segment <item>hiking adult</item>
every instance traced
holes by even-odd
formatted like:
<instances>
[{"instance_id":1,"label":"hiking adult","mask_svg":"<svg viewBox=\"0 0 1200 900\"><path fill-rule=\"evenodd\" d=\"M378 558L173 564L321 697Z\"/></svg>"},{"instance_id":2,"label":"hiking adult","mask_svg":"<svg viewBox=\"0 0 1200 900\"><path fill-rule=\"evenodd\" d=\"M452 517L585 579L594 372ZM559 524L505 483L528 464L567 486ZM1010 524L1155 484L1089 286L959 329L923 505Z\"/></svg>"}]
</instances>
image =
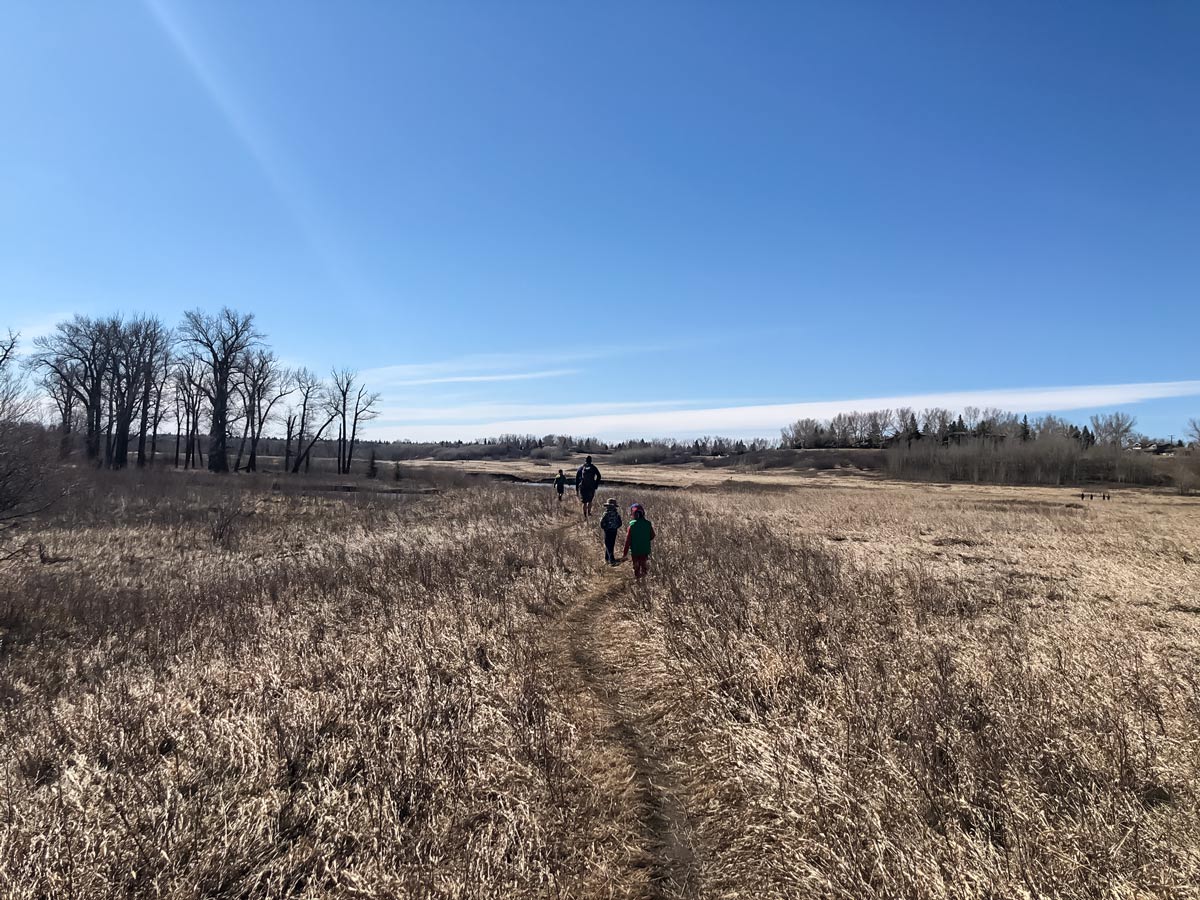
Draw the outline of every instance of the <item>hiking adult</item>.
<instances>
[{"instance_id":1,"label":"hiking adult","mask_svg":"<svg viewBox=\"0 0 1200 900\"><path fill-rule=\"evenodd\" d=\"M585 463L576 470L576 490L583 507L583 514L585 518L590 517L592 510L592 503L602 478L600 471L593 463L591 455L585 458Z\"/></svg>"}]
</instances>

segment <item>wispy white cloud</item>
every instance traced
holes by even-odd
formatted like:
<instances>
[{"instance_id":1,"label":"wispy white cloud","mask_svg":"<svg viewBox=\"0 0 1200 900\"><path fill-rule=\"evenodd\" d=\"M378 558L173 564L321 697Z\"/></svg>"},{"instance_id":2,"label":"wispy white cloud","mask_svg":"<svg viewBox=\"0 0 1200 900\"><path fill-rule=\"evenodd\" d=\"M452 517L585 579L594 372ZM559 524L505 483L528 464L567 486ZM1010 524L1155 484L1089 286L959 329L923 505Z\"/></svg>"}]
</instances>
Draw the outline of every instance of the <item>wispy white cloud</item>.
<instances>
[{"instance_id":1,"label":"wispy white cloud","mask_svg":"<svg viewBox=\"0 0 1200 900\"><path fill-rule=\"evenodd\" d=\"M565 353L489 353L469 354L437 360L381 366L365 369L360 373L364 381L384 390L390 387L444 383L502 381L515 381L576 374L578 364L621 354L626 350L613 351L592 351Z\"/></svg>"},{"instance_id":2,"label":"wispy white cloud","mask_svg":"<svg viewBox=\"0 0 1200 900\"><path fill-rule=\"evenodd\" d=\"M900 407L944 407L956 410L966 406L996 407L1019 412L1038 413L1120 407L1155 399L1200 396L1200 380L1184 381L960 391L790 403L701 408L648 410L634 407L599 413L590 410L572 415L524 417L496 414L468 422L407 424L379 422L371 431L374 438L428 440L473 438L504 433L567 433L613 439L711 434L738 436L771 435L800 417L829 418L838 413Z\"/></svg>"},{"instance_id":3,"label":"wispy white cloud","mask_svg":"<svg viewBox=\"0 0 1200 900\"><path fill-rule=\"evenodd\" d=\"M528 354L493 353L464 355L445 359L413 363L396 364L365 369L360 373L365 380L385 385L417 379L495 371L505 371L547 365L547 357ZM558 357L551 357L554 363L562 360Z\"/></svg>"},{"instance_id":4,"label":"wispy white cloud","mask_svg":"<svg viewBox=\"0 0 1200 900\"><path fill-rule=\"evenodd\" d=\"M492 373L471 375L467 374L440 376L388 381L386 385L394 387L457 383L480 383L522 381L561 377L577 374L578 370L572 369L550 370L526 372Z\"/></svg>"},{"instance_id":5,"label":"wispy white cloud","mask_svg":"<svg viewBox=\"0 0 1200 900\"><path fill-rule=\"evenodd\" d=\"M579 374L581 364L634 352L627 348L561 353L488 353L464 355L438 360L373 367L360 371L363 381L375 389L387 392L392 389L441 384L464 384L525 381L564 377Z\"/></svg>"},{"instance_id":6,"label":"wispy white cloud","mask_svg":"<svg viewBox=\"0 0 1200 900\"><path fill-rule=\"evenodd\" d=\"M575 415L598 415L642 410L675 409L703 405L703 401L662 400L627 403L622 402L498 403L470 403L458 405L425 406L385 406L380 409L380 416L374 428L439 422L453 424L505 419L532 419L553 417L567 411Z\"/></svg>"}]
</instances>

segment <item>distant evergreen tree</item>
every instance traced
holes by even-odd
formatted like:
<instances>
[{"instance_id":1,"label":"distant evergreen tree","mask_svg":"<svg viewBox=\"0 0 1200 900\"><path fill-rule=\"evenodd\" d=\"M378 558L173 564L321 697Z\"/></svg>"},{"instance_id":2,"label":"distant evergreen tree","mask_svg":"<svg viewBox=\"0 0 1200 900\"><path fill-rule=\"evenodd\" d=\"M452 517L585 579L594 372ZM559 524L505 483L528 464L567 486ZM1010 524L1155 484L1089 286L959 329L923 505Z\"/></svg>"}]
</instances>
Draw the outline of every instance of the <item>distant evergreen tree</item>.
<instances>
[{"instance_id":1,"label":"distant evergreen tree","mask_svg":"<svg viewBox=\"0 0 1200 900\"><path fill-rule=\"evenodd\" d=\"M372 448L367 471L367 478L376 478L378 473L377 457L375 448Z\"/></svg>"},{"instance_id":2,"label":"distant evergreen tree","mask_svg":"<svg viewBox=\"0 0 1200 900\"><path fill-rule=\"evenodd\" d=\"M1020 427L1020 440L1023 442L1028 442L1031 438L1031 430L1028 421L1027 415L1024 415Z\"/></svg>"}]
</instances>

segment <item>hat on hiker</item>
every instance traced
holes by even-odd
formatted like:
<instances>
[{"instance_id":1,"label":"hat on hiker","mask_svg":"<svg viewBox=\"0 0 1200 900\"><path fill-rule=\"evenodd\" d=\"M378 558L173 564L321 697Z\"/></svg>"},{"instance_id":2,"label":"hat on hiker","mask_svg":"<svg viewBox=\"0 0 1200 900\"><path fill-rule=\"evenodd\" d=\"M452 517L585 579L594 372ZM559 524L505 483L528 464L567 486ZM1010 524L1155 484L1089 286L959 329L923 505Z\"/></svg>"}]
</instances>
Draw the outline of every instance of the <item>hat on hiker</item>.
<instances>
[{"instance_id":1,"label":"hat on hiker","mask_svg":"<svg viewBox=\"0 0 1200 900\"><path fill-rule=\"evenodd\" d=\"M609 498L606 502L605 506L617 507L617 500L614 498Z\"/></svg>"},{"instance_id":2,"label":"hat on hiker","mask_svg":"<svg viewBox=\"0 0 1200 900\"><path fill-rule=\"evenodd\" d=\"M631 513L640 510L645 511L643 506L640 502L636 502L631 505L630 509Z\"/></svg>"}]
</instances>

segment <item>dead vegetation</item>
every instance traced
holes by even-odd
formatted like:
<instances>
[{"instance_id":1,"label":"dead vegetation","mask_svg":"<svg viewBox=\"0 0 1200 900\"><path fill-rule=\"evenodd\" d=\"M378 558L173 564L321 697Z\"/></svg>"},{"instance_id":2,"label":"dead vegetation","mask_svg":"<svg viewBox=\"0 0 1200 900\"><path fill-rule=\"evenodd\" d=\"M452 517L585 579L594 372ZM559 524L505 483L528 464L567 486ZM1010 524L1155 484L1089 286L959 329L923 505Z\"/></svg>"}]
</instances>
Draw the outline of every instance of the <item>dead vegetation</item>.
<instances>
[{"instance_id":1,"label":"dead vegetation","mask_svg":"<svg viewBox=\"0 0 1200 900\"><path fill-rule=\"evenodd\" d=\"M0 574L0 869L6 897L1001 897L1192 896L1200 877L1200 575L1196 505L1145 494L1076 509L1051 490L919 487L839 480L806 490L643 493L660 536L651 581L634 590L624 569L603 569L598 538L539 488L458 480L432 486L406 474L407 494L281 490L268 477L225 479L123 472L80 480L67 500L26 529L41 551L9 562Z\"/></svg>"},{"instance_id":2,"label":"dead vegetation","mask_svg":"<svg viewBox=\"0 0 1200 900\"><path fill-rule=\"evenodd\" d=\"M1093 614L1080 578L1040 580L1010 566L1011 547L959 561L935 557L920 542L896 540L879 518L920 526L922 514L897 500L861 507L840 497L843 517L874 519L879 543L894 539L890 550L872 549L858 561L794 527L777 527L796 512L781 502L778 517L737 526L680 503L660 563L663 641L696 694L667 727L691 737L678 764L700 806L724 811L704 821L705 881L717 891L781 897L1186 896L1200 880L1200 810L1195 786L1200 775L1200 677L1193 626L1183 647L1143 632L1137 616ZM1026 539L1052 538L1065 566L1099 523L1037 519L1020 512ZM961 533L929 539L929 546L981 546ZM685 544L693 538L720 551L688 556ZM947 503L939 531L963 528ZM1174 572L1174 584L1194 591L1196 577ZM1012 536L983 524L980 529L1006 545Z\"/></svg>"},{"instance_id":3,"label":"dead vegetation","mask_svg":"<svg viewBox=\"0 0 1200 900\"><path fill-rule=\"evenodd\" d=\"M52 568L34 563L6 572L0 599L0 696L3 700L0 856L7 896L280 896L333 894L487 896L534 894L595 862L591 848L561 840L578 817L594 814L594 798L572 776L575 740L535 637L539 611L577 591L576 553L563 539L526 540L541 522L514 494L492 490L446 498L286 496L228 485L150 479L152 490L103 479L38 532L48 547L74 560Z\"/></svg>"}]
</instances>

